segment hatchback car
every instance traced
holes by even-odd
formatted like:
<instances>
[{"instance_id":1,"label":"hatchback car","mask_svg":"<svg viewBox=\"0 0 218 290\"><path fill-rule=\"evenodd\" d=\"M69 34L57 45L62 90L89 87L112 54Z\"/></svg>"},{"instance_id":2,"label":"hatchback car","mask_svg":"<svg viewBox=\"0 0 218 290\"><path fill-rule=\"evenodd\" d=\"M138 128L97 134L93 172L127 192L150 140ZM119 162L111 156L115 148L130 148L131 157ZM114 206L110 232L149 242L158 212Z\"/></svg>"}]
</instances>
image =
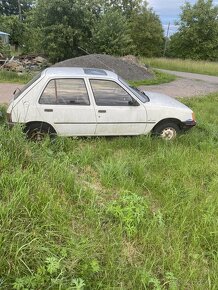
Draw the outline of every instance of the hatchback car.
<instances>
[{"instance_id":1,"label":"hatchback car","mask_svg":"<svg viewBox=\"0 0 218 290\"><path fill-rule=\"evenodd\" d=\"M121 78L113 72L101 69L85 68L60 68L56 67L46 69L39 74L25 86L20 90L16 91L7 111L8 121L11 126L18 123L23 124L28 137L35 140L40 140L47 134L56 134L62 136L102 136L135 135L146 134L150 132L163 138L169 140L175 138L178 133L193 127L196 123L193 111L183 104L176 100L168 96L162 94L150 92L143 92L135 88L130 86Z\"/></svg>"}]
</instances>

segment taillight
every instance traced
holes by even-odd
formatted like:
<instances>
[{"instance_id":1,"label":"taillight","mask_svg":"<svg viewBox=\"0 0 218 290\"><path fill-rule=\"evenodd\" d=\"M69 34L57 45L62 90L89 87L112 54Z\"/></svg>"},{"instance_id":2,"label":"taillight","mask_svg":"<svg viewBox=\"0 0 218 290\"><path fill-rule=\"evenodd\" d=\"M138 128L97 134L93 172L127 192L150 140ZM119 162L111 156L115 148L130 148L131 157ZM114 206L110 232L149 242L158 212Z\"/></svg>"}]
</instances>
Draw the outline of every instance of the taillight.
<instances>
[{"instance_id":1,"label":"taillight","mask_svg":"<svg viewBox=\"0 0 218 290\"><path fill-rule=\"evenodd\" d=\"M7 113L7 120L10 124L12 122L11 113Z\"/></svg>"}]
</instances>

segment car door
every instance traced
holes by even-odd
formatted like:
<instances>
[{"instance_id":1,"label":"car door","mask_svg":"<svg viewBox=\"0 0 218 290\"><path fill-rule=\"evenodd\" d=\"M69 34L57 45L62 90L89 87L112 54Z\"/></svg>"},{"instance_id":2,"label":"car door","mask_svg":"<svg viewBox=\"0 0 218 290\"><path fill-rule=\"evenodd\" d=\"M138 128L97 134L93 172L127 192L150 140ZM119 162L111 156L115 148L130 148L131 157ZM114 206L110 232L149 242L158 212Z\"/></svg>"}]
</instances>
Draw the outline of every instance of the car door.
<instances>
[{"instance_id":1,"label":"car door","mask_svg":"<svg viewBox=\"0 0 218 290\"><path fill-rule=\"evenodd\" d=\"M94 79L90 79L90 83L95 102L95 108L97 120L97 124L95 134L98 135L136 135L145 133L147 119L145 107L133 98L121 85L116 82L112 80Z\"/></svg>"},{"instance_id":2,"label":"car door","mask_svg":"<svg viewBox=\"0 0 218 290\"><path fill-rule=\"evenodd\" d=\"M94 107L90 100L86 86L85 80L82 78L61 78L57 79L53 79L48 82L40 98L39 103L40 108L45 119L52 119L53 124L52 124L59 135L68 136L94 135L96 127L96 117Z\"/></svg>"}]
</instances>

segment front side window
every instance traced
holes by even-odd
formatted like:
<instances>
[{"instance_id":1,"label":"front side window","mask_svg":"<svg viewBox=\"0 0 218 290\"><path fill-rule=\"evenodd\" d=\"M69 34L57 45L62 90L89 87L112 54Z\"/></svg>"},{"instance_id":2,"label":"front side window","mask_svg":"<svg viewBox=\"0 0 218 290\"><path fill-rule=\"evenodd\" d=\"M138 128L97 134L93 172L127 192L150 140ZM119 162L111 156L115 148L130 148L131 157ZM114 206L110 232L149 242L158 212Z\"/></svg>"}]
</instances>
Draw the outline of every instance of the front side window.
<instances>
[{"instance_id":1,"label":"front side window","mask_svg":"<svg viewBox=\"0 0 218 290\"><path fill-rule=\"evenodd\" d=\"M131 101L132 101L132 97L119 85L116 82L108 80L90 80L91 85L96 104L99 106L129 106Z\"/></svg>"},{"instance_id":2,"label":"front side window","mask_svg":"<svg viewBox=\"0 0 218 290\"><path fill-rule=\"evenodd\" d=\"M54 79L56 80L51 80L47 85L42 94L39 101L40 104L52 104L73 105L88 105L90 104L88 94L87 92L85 83L83 79Z\"/></svg>"}]
</instances>

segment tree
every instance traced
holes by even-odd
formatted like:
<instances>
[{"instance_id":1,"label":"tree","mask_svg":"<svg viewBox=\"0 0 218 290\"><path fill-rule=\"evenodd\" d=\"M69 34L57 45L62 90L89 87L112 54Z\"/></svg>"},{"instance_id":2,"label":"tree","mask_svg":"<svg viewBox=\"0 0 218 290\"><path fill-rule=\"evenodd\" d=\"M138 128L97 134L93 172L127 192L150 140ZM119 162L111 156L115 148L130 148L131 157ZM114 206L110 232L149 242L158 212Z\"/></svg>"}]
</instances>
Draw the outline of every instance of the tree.
<instances>
[{"instance_id":1,"label":"tree","mask_svg":"<svg viewBox=\"0 0 218 290\"><path fill-rule=\"evenodd\" d=\"M199 59L218 60L218 21L217 17L218 13L218 6L214 6L212 0L198 0L196 4L192 5L190 3L186 3L183 7L179 22L178 21L179 27L178 32L171 37L169 52L169 56L195 59Z\"/></svg>"},{"instance_id":2,"label":"tree","mask_svg":"<svg viewBox=\"0 0 218 290\"><path fill-rule=\"evenodd\" d=\"M22 45L23 43L24 23L20 21L18 16L14 15L10 15L12 16L0 16L1 28L4 32L6 32L10 34L10 44L15 45L15 48Z\"/></svg>"},{"instance_id":3,"label":"tree","mask_svg":"<svg viewBox=\"0 0 218 290\"><path fill-rule=\"evenodd\" d=\"M88 45L94 53L103 53L115 55L124 55L129 53L132 41L129 32L129 27L126 18L122 15L120 11L116 10L111 10L102 15L91 30L92 36L90 43Z\"/></svg>"},{"instance_id":4,"label":"tree","mask_svg":"<svg viewBox=\"0 0 218 290\"><path fill-rule=\"evenodd\" d=\"M10 16L11 15L19 15L21 13L23 14L31 9L33 4L33 0L9 0L11 1L5 0L1 0L0 3L0 15ZM20 9L20 13L19 12Z\"/></svg>"},{"instance_id":5,"label":"tree","mask_svg":"<svg viewBox=\"0 0 218 290\"><path fill-rule=\"evenodd\" d=\"M105 53L119 55L130 53L146 55L158 55L163 39L163 30L159 19L153 11L146 6L141 6L141 0L53 0L49 1L45 0L38 0L35 8L28 12L28 16L25 20L25 31L24 35L26 52L30 51L41 52L48 56L51 62L55 62L70 58L84 54L80 47L84 48L92 52ZM135 45L133 50L133 41Z\"/></svg>"},{"instance_id":6,"label":"tree","mask_svg":"<svg viewBox=\"0 0 218 290\"><path fill-rule=\"evenodd\" d=\"M120 10L125 16L129 17L131 16L133 12L140 10L141 5L142 7L142 2L147 3L146 1L140 0L104 0L102 4L105 10L110 9L108 10L115 9Z\"/></svg>"},{"instance_id":7,"label":"tree","mask_svg":"<svg viewBox=\"0 0 218 290\"><path fill-rule=\"evenodd\" d=\"M152 9L148 9L146 5L141 8L141 11L138 13L134 13L131 20L131 35L133 42L135 46L135 50L134 54L150 57L155 56L159 56L163 49L163 43L164 39L163 28L159 18Z\"/></svg>"},{"instance_id":8,"label":"tree","mask_svg":"<svg viewBox=\"0 0 218 290\"><path fill-rule=\"evenodd\" d=\"M79 48L82 44L84 42L89 40L91 36L90 28L92 24L92 18L93 12L89 10L90 6L81 6L81 3L75 0L55 0L49 1L43 0L39 0L37 5L32 15L32 30L41 30L40 44L42 52L43 52L49 57L50 61L54 62L80 55L83 53Z\"/></svg>"}]
</instances>

